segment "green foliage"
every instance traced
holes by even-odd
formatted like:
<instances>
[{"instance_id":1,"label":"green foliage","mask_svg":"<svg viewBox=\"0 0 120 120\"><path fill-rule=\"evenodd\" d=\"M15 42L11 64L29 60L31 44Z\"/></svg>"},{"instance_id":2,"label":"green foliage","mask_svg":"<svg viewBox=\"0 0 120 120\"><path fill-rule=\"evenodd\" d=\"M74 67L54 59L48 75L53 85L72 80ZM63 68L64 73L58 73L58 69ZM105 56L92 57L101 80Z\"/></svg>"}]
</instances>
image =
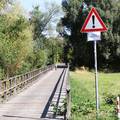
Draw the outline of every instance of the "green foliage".
<instances>
[{"instance_id":1,"label":"green foliage","mask_svg":"<svg viewBox=\"0 0 120 120\"><path fill-rule=\"evenodd\" d=\"M60 40L56 38L51 37L47 38L45 37L43 33L47 30L44 29L46 29L50 22L54 17L55 13L56 15L58 10L57 6L54 5L50 8L49 8L47 12L43 13L40 11L39 6L34 7L32 12L30 21L33 27L33 39L35 44L34 45L33 57L34 56L33 62L33 66L35 67L39 67L44 66L48 64L53 64L57 62L61 59L62 59L62 54L63 42L60 42Z\"/></svg>"},{"instance_id":2,"label":"green foliage","mask_svg":"<svg viewBox=\"0 0 120 120\"><path fill-rule=\"evenodd\" d=\"M94 74L89 72L78 71L76 72L71 72L70 77L71 75L71 87L72 105L72 120L85 120L83 119L90 120L96 120L96 111L95 94L95 87L94 78ZM103 73L100 73L99 76L99 96L100 104L99 119L97 120L117 120L116 107L116 97L119 95L120 91L119 89L120 85L120 84L117 84L120 82L120 78L119 80L120 74L118 73L111 73L107 74Z\"/></svg>"},{"instance_id":3,"label":"green foliage","mask_svg":"<svg viewBox=\"0 0 120 120\"><path fill-rule=\"evenodd\" d=\"M15 5L11 11L1 16L0 17L2 22L0 24L2 24L2 31L1 29L0 34L2 39L0 39L0 49L1 49L0 53L1 59L0 57L0 62L5 72L7 77L12 76L15 74L16 70L20 68L22 65L22 64L28 55L32 50L32 31L29 23L26 18L21 15L19 9L19 7L17 11Z\"/></svg>"},{"instance_id":4,"label":"green foliage","mask_svg":"<svg viewBox=\"0 0 120 120\"><path fill-rule=\"evenodd\" d=\"M41 37L43 37L43 32L45 32L47 28L47 24L48 26L49 24L55 16L57 13L58 15L59 9L59 7L57 5L53 4L52 3L50 9L49 7L46 13L45 11L45 13L40 11L39 6L35 6L33 9L32 13L31 14L31 19L30 19L32 26L33 24L34 38L32 39L36 40L40 40Z\"/></svg>"},{"instance_id":5,"label":"green foliage","mask_svg":"<svg viewBox=\"0 0 120 120\"><path fill-rule=\"evenodd\" d=\"M51 62L54 63L58 62L62 62L63 54L64 41L62 39L54 38L49 38L48 42L49 41L47 44L49 45L45 46L48 48L47 54L48 52L48 57L49 57Z\"/></svg>"},{"instance_id":6,"label":"green foliage","mask_svg":"<svg viewBox=\"0 0 120 120\"><path fill-rule=\"evenodd\" d=\"M82 74L81 77L82 80L78 80L81 79L78 77L80 76L76 74L72 74L71 77L71 84L72 92L71 90L72 102L72 114L73 112L72 116L73 118L71 119L75 120L81 118L81 120L83 119L87 119L94 116L95 118L95 107L94 92L94 88L92 87L93 81L91 81L93 77L92 76L92 75L87 74L86 77L87 75L89 79L90 78L89 82L85 76L84 78ZM88 84L84 85L87 80ZM91 89L88 89L89 88Z\"/></svg>"},{"instance_id":7,"label":"green foliage","mask_svg":"<svg viewBox=\"0 0 120 120\"><path fill-rule=\"evenodd\" d=\"M29 61L25 60L22 64L20 68L16 70L16 73L15 74L17 75L25 73L30 71L31 69L32 71L32 65Z\"/></svg>"},{"instance_id":8,"label":"green foliage","mask_svg":"<svg viewBox=\"0 0 120 120\"><path fill-rule=\"evenodd\" d=\"M36 68L39 68L45 66L46 66L47 60L47 54L44 50L40 50L35 53L34 54L34 65L32 65Z\"/></svg>"},{"instance_id":9,"label":"green foliage","mask_svg":"<svg viewBox=\"0 0 120 120\"><path fill-rule=\"evenodd\" d=\"M31 11L31 16L29 20L25 17L22 9L19 5L19 4L15 3L10 6L9 7L10 10L6 10L8 9L8 5L10 1L5 0L1 0L3 1L0 1L0 78L3 78L12 76L17 74L21 74L28 71L51 64L62 61L63 51L63 44L64 46L63 40L62 40L58 38L48 38L44 35L44 31L45 33L47 27L50 23L55 17L59 10L59 7L54 4L52 4L48 11L44 13L40 11L38 6L34 7L32 13Z\"/></svg>"},{"instance_id":10,"label":"green foliage","mask_svg":"<svg viewBox=\"0 0 120 120\"><path fill-rule=\"evenodd\" d=\"M45 26L44 26L43 22L44 24L44 17L43 13L41 13L40 9L39 11L39 6L38 6L34 7L34 8L32 12L31 21L32 26L33 24L34 36L34 40L40 39L41 36Z\"/></svg>"},{"instance_id":11,"label":"green foliage","mask_svg":"<svg viewBox=\"0 0 120 120\"><path fill-rule=\"evenodd\" d=\"M118 1L106 0L97 0L96 2L93 0L68 0L63 0L63 9L65 13L64 17L62 18L61 19L59 24L58 25L60 29L60 25L61 27L62 28L66 27L66 28L71 31L71 35L68 35L65 30L62 30L62 37L63 36L69 40L66 45L67 50L66 59L68 59L64 61L70 61L73 66L80 66L84 65L90 67L90 68L93 67L94 60L93 57L93 47L92 43L86 41L87 37L87 35L79 32L92 6L96 7L96 8L100 15L103 20L108 28L108 31L104 33L102 33L102 42L101 40L98 44L98 56L99 62L98 60L99 68L107 68L119 70L120 68L120 67L116 67L120 65L118 61L120 60L120 44L119 37L120 39L119 20L119 13L120 5ZM71 56L72 57L67 57L67 56ZM61 35L61 31L59 29L60 32ZM72 55L71 53L72 51Z\"/></svg>"},{"instance_id":12,"label":"green foliage","mask_svg":"<svg viewBox=\"0 0 120 120\"><path fill-rule=\"evenodd\" d=\"M67 102L65 98L62 102L62 105L58 106L60 105L57 106L55 103L51 103L51 105L54 115L58 115L63 116L66 114L66 106L67 108L66 104L67 106Z\"/></svg>"},{"instance_id":13,"label":"green foliage","mask_svg":"<svg viewBox=\"0 0 120 120\"><path fill-rule=\"evenodd\" d=\"M0 0L0 10L3 9L4 9L4 7L8 4L12 3L12 0Z\"/></svg>"},{"instance_id":14,"label":"green foliage","mask_svg":"<svg viewBox=\"0 0 120 120\"><path fill-rule=\"evenodd\" d=\"M4 71L0 66L0 79L3 79L4 77Z\"/></svg>"}]
</instances>

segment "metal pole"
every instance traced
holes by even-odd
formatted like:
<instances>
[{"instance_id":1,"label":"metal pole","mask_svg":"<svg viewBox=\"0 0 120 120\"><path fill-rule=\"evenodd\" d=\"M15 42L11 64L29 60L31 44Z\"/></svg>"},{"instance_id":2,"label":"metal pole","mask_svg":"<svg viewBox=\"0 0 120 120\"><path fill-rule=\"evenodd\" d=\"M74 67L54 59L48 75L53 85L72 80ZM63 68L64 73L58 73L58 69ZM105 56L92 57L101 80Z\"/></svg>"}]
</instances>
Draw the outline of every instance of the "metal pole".
<instances>
[{"instance_id":1,"label":"metal pole","mask_svg":"<svg viewBox=\"0 0 120 120\"><path fill-rule=\"evenodd\" d=\"M96 99L96 110L97 116L98 118L99 106L99 101L98 88L98 78L97 65L97 41L94 41L94 51L95 65L95 85Z\"/></svg>"}]
</instances>

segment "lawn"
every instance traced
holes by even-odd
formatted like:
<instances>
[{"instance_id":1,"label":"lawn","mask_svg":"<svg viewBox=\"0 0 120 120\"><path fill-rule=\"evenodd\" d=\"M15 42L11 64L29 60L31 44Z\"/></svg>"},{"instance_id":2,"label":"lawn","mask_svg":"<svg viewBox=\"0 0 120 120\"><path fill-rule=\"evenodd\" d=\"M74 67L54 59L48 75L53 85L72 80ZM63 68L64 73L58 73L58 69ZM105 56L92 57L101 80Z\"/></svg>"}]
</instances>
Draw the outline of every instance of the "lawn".
<instances>
[{"instance_id":1,"label":"lawn","mask_svg":"<svg viewBox=\"0 0 120 120\"><path fill-rule=\"evenodd\" d=\"M95 85L94 74L90 72L84 71L75 71L77 72L72 72L70 73L71 85L72 107L72 111L71 120L96 120L96 111L95 92ZM120 73L99 73L99 91L100 107L99 116L99 120L117 120L116 115L116 98L119 94L120 96Z\"/></svg>"}]
</instances>

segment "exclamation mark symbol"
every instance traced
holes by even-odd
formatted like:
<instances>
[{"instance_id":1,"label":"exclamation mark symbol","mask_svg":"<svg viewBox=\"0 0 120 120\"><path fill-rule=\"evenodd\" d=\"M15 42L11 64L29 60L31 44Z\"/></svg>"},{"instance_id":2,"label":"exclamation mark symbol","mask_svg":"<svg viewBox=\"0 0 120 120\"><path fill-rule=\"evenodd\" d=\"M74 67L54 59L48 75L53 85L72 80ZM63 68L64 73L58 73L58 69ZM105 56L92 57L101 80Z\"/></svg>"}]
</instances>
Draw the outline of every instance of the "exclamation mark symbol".
<instances>
[{"instance_id":1,"label":"exclamation mark symbol","mask_svg":"<svg viewBox=\"0 0 120 120\"><path fill-rule=\"evenodd\" d=\"M95 16L93 14L92 18L93 26L91 27L95 28Z\"/></svg>"}]
</instances>

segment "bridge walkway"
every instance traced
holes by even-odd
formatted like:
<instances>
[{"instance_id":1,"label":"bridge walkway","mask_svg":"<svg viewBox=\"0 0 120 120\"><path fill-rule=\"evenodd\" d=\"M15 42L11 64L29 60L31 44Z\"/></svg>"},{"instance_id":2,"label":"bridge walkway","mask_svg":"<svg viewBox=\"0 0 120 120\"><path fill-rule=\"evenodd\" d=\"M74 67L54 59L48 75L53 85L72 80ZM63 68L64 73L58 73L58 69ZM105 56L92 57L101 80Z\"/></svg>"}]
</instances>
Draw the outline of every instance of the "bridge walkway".
<instances>
[{"instance_id":1,"label":"bridge walkway","mask_svg":"<svg viewBox=\"0 0 120 120\"><path fill-rule=\"evenodd\" d=\"M48 111L50 114L50 106L51 102L55 101L55 98L53 101L53 97L54 99L57 93L58 94L57 98L65 94L65 81L62 82L61 79L63 76L64 78L63 73L65 76L65 68L59 68L56 70L54 69L49 72L48 72L43 76L39 78L38 78L37 82L36 82L31 86L20 93L12 98L8 101L4 103L0 104L0 120L37 120L46 119L44 120L53 119L64 119L62 118L57 118L56 116L54 117L49 117ZM63 91L63 94L60 94L58 90L59 89L60 91L61 87ZM57 100L56 104L58 105L58 103L57 102L61 100ZM62 88L62 83L64 87ZM53 113L52 111L52 113L51 116ZM64 98L63 96L63 100ZM56 114L55 112L54 114Z\"/></svg>"}]
</instances>

